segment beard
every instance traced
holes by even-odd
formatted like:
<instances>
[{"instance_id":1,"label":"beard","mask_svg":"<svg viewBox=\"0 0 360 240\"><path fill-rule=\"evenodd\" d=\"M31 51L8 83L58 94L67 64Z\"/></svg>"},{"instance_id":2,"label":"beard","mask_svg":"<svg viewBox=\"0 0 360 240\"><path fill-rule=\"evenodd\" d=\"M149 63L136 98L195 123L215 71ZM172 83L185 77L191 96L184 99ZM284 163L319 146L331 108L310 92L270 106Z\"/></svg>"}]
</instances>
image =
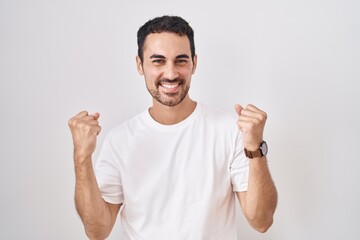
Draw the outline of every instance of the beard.
<instances>
[{"instance_id":1,"label":"beard","mask_svg":"<svg viewBox=\"0 0 360 240\"><path fill-rule=\"evenodd\" d=\"M185 84L185 80L181 78L176 78L172 80L167 79L163 79L159 80L156 84L156 90L150 89L147 85L147 89L153 98L157 100L160 103L166 106L175 106L182 102L187 95L190 88L191 87ZM172 93L168 93L159 91L159 86L163 83L179 83L180 90L178 92Z\"/></svg>"}]
</instances>

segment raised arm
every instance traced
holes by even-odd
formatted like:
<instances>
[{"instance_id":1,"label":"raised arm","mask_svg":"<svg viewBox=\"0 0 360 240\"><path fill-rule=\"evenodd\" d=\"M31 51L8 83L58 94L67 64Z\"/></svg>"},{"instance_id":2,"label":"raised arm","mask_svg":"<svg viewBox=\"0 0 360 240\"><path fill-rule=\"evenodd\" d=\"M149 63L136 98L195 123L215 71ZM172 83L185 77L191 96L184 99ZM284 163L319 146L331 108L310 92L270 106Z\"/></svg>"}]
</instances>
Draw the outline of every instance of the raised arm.
<instances>
[{"instance_id":1,"label":"raised arm","mask_svg":"<svg viewBox=\"0 0 360 240\"><path fill-rule=\"evenodd\" d=\"M101 129L98 122L99 116L98 112L90 116L85 110L70 119L68 123L72 134L74 146L74 160L76 181L75 190L75 202L76 208L83 222L86 233L89 238L93 240L98 239L105 239L111 232L121 205L114 204L110 204L104 201L101 195L94 173L92 161L92 155L96 147L97 135L100 133Z\"/></svg>"},{"instance_id":2,"label":"raised arm","mask_svg":"<svg viewBox=\"0 0 360 240\"><path fill-rule=\"evenodd\" d=\"M276 188L270 174L267 163L266 156L256 157L249 160L249 179L247 192L236 192L241 205L242 210L250 225L259 232L266 232L273 222L273 217L277 203L277 193ZM260 144L263 140L263 131L267 117L266 113L251 104L244 108L237 104L235 108L238 115L238 127L243 133L243 143L245 148L250 151L255 151L259 149Z\"/></svg>"}]
</instances>

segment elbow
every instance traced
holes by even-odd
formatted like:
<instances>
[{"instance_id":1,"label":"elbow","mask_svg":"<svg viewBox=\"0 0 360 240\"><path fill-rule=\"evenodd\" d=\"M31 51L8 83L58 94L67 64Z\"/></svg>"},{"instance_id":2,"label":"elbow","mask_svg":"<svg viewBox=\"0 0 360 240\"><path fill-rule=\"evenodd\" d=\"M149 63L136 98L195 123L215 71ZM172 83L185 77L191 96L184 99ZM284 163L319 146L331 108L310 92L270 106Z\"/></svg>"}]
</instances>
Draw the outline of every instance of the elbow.
<instances>
[{"instance_id":1,"label":"elbow","mask_svg":"<svg viewBox=\"0 0 360 240\"><path fill-rule=\"evenodd\" d=\"M97 225L91 224L84 224L85 230L85 232L87 236L90 240L103 240L107 238L110 235L111 229L109 226L101 225L95 224Z\"/></svg>"},{"instance_id":2,"label":"elbow","mask_svg":"<svg viewBox=\"0 0 360 240\"><path fill-rule=\"evenodd\" d=\"M261 233L263 233L267 232L272 225L273 223L273 219L277 203L276 199L275 201L272 202L272 204L264 208L257 208L247 209L246 213L245 215L250 225L257 231Z\"/></svg>"},{"instance_id":3,"label":"elbow","mask_svg":"<svg viewBox=\"0 0 360 240\"><path fill-rule=\"evenodd\" d=\"M270 227L272 226L273 222L273 218L272 214L269 216L248 216L247 219L252 228L261 233L263 233L267 232Z\"/></svg>"},{"instance_id":4,"label":"elbow","mask_svg":"<svg viewBox=\"0 0 360 240\"><path fill-rule=\"evenodd\" d=\"M99 234L98 232L88 231L90 230L85 230L85 232L87 236L90 240L103 240L107 238L109 234Z\"/></svg>"},{"instance_id":5,"label":"elbow","mask_svg":"<svg viewBox=\"0 0 360 240\"><path fill-rule=\"evenodd\" d=\"M266 222L259 224L255 226L252 227L257 231L261 233L266 233L271 226L272 226L273 220L271 220L273 219L269 220Z\"/></svg>"}]
</instances>

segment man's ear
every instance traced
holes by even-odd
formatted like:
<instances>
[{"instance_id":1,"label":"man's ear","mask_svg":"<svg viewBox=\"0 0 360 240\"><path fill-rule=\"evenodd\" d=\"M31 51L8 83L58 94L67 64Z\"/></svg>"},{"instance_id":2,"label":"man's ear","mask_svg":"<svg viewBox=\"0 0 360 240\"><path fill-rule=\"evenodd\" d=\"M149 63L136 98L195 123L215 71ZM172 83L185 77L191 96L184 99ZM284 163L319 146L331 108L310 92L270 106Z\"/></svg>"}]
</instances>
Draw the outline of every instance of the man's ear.
<instances>
[{"instance_id":1,"label":"man's ear","mask_svg":"<svg viewBox=\"0 0 360 240\"><path fill-rule=\"evenodd\" d=\"M197 66L197 55L195 54L193 58L193 65L192 74L194 74L196 70Z\"/></svg>"},{"instance_id":2,"label":"man's ear","mask_svg":"<svg viewBox=\"0 0 360 240\"><path fill-rule=\"evenodd\" d=\"M142 67L142 62L139 56L136 56L136 60L137 70L140 75L144 75L143 66Z\"/></svg>"}]
</instances>

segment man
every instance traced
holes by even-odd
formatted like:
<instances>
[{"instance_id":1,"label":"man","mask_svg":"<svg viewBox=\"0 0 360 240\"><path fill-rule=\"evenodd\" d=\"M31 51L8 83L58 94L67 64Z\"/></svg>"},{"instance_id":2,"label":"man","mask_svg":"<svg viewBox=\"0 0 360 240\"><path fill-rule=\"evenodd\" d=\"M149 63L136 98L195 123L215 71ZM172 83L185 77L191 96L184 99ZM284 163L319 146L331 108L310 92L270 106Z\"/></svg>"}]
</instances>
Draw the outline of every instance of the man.
<instances>
[{"instance_id":1,"label":"man","mask_svg":"<svg viewBox=\"0 0 360 240\"><path fill-rule=\"evenodd\" d=\"M228 114L193 101L188 94L191 78L197 67L193 31L186 21L179 17L163 16L149 21L138 30L138 55L136 59L138 72L144 76L147 88L153 99L153 105L147 110L114 129L107 135L97 161L95 171L92 164L92 155L96 146L96 139L101 129L98 122L99 113L90 115L84 110L68 121L74 141L74 157L76 177L75 197L77 209L90 239L105 239L111 231L121 206L121 220L127 239L223 239L236 239L235 208L235 196L236 194L244 214L251 226L260 232L264 232L271 226L277 201L277 194L267 166L266 153L266 144L263 140L263 132L267 114L251 104L244 108L237 104L235 108L237 114Z\"/></svg>"}]
</instances>

